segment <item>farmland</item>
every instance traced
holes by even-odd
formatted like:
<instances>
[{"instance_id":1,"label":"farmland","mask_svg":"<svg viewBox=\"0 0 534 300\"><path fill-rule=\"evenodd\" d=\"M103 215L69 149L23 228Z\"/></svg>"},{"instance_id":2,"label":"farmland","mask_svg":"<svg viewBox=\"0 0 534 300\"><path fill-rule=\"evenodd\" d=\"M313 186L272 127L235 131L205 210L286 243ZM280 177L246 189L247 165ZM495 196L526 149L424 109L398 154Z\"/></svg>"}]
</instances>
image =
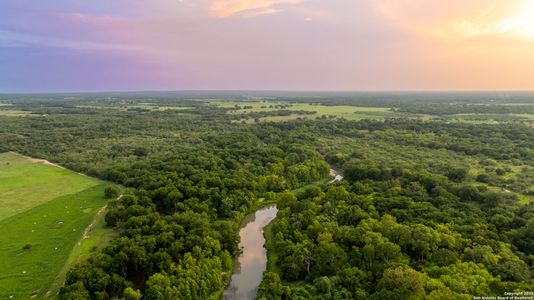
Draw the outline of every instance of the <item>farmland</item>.
<instances>
[{"instance_id":1,"label":"farmland","mask_svg":"<svg viewBox=\"0 0 534 300\"><path fill-rule=\"evenodd\" d=\"M350 120L373 119L383 120L387 118L400 117L401 115L396 113L389 108L385 107L367 107L340 105L331 106L297 103L292 104L284 102L258 101L236 102L213 102L209 104L224 108L229 108L228 114L235 115L242 115L245 117L239 121L245 121L249 123L255 120L246 117L247 114L256 113L276 112L277 111L286 110L293 113L283 116L270 116L257 118L261 121L272 122L278 122L294 120L299 118L306 119L314 119L322 117L333 117L342 118Z\"/></svg>"},{"instance_id":2,"label":"farmland","mask_svg":"<svg viewBox=\"0 0 534 300\"><path fill-rule=\"evenodd\" d=\"M412 107L398 108L398 103L383 106L349 105L342 103L331 103L327 105L320 103L306 103L264 100L256 101L213 101L208 104L220 108L227 109L227 114L235 117L236 122L252 123L257 122L283 122L301 119L311 120L321 118L342 118L348 120L361 120L365 119L376 120L383 120L395 118L408 118L418 120L441 120L451 123L491 124L519 122L528 124L534 122L534 113L527 109L528 113L518 113L521 104L510 103L497 106L501 108L510 109L512 113L489 113L485 112L491 105L481 105L475 106L477 113L448 113L444 114L433 107L426 110ZM275 115L276 112L287 112L282 115ZM522 105L528 109L531 105Z\"/></svg>"},{"instance_id":3,"label":"farmland","mask_svg":"<svg viewBox=\"0 0 534 300\"><path fill-rule=\"evenodd\" d=\"M65 271L71 263L88 254L92 247L100 243L100 239L110 234L108 229L103 229L102 221L89 231L84 233L89 224L94 221L98 223L97 212L105 206L104 189L108 184L53 165L31 160L13 153L0 153L0 259L3 263L0 279L0 299L19 299L52 297L59 290L60 285L51 290L52 284L56 281L62 282L65 275ZM81 237L85 234L87 239Z\"/></svg>"},{"instance_id":4,"label":"farmland","mask_svg":"<svg viewBox=\"0 0 534 300\"><path fill-rule=\"evenodd\" d=\"M53 167L40 163L32 163L28 159L13 153L0 154L0 221L21 212L49 201L63 195L76 193L98 184L99 180L76 174L71 171L57 167Z\"/></svg>"},{"instance_id":5,"label":"farmland","mask_svg":"<svg viewBox=\"0 0 534 300\"><path fill-rule=\"evenodd\" d=\"M27 112L22 111L18 110L11 110L7 109L5 110L0 110L0 116L15 117L20 117L27 116L30 114Z\"/></svg>"}]
</instances>

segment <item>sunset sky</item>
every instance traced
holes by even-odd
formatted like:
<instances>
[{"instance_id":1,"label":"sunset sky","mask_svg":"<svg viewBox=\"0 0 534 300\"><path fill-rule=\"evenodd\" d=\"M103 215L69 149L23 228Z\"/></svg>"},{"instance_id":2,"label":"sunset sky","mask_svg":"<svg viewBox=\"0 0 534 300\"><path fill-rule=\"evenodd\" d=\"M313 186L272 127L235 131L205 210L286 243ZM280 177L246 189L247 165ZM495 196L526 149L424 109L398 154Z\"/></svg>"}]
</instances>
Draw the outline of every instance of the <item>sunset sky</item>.
<instances>
[{"instance_id":1,"label":"sunset sky","mask_svg":"<svg viewBox=\"0 0 534 300\"><path fill-rule=\"evenodd\" d=\"M534 0L238 0L25 0L1 0L0 5L0 92L154 90L242 90L534 90Z\"/></svg>"}]
</instances>

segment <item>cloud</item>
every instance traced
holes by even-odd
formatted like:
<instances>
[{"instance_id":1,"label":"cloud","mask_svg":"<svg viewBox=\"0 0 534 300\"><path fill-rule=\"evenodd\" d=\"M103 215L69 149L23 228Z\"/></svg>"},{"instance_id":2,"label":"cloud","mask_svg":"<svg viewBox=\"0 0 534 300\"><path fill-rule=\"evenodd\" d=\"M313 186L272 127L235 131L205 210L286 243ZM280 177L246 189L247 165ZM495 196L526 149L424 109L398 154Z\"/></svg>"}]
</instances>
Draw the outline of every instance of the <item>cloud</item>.
<instances>
[{"instance_id":1,"label":"cloud","mask_svg":"<svg viewBox=\"0 0 534 300\"><path fill-rule=\"evenodd\" d=\"M498 33L498 23L516 10L518 6L528 0L473 0L469 1L455 0L444 2L440 0L382 0L375 2L375 8L384 18L389 24L403 30L423 35L444 38L455 38L470 37Z\"/></svg>"},{"instance_id":2,"label":"cloud","mask_svg":"<svg viewBox=\"0 0 534 300\"><path fill-rule=\"evenodd\" d=\"M122 0L125 1L132 1L130 7L134 6L138 12L143 12L144 14L159 17L167 15L179 15L183 18L183 14L189 14L206 13L212 16L220 18L230 17L244 12L247 17L277 13L281 11L283 6L299 4L309 0L177 0L154 0L147 6L146 2L135 0Z\"/></svg>"},{"instance_id":3,"label":"cloud","mask_svg":"<svg viewBox=\"0 0 534 300\"><path fill-rule=\"evenodd\" d=\"M301 3L306 0L213 0L209 5L209 10L213 15L221 18L233 16L233 15L244 12L249 12L255 15L269 14L274 13L279 11L273 7L281 5L291 5Z\"/></svg>"},{"instance_id":4,"label":"cloud","mask_svg":"<svg viewBox=\"0 0 534 300\"><path fill-rule=\"evenodd\" d=\"M534 0L237 0L105 0L83 1L61 0L37 1L2 0L0 6L0 65L10 72L0 72L6 83L21 87L29 80L42 89L82 87L86 89L128 88L247 89L462 89L532 87L531 72L534 66L534 41L511 33L531 34L525 28L534 28L534 5L520 7ZM90 71L82 81L73 76L81 67ZM101 73L114 74L102 79ZM47 73L54 73L56 77L52 78Z\"/></svg>"},{"instance_id":5,"label":"cloud","mask_svg":"<svg viewBox=\"0 0 534 300\"><path fill-rule=\"evenodd\" d=\"M489 14L475 19L462 20L458 25L460 31L470 36L493 36L510 37L534 39L534 21L533 17L534 13L534 2L530 1L522 1L510 6L508 10L495 10L493 14Z\"/></svg>"}]
</instances>

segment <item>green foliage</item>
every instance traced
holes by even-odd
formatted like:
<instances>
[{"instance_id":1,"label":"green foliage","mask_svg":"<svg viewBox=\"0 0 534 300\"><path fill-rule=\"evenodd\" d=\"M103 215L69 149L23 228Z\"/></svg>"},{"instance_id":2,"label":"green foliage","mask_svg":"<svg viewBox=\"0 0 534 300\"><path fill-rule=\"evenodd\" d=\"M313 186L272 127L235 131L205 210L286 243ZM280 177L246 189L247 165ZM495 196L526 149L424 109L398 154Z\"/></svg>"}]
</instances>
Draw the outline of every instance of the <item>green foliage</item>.
<instances>
[{"instance_id":1,"label":"green foliage","mask_svg":"<svg viewBox=\"0 0 534 300\"><path fill-rule=\"evenodd\" d=\"M84 286L82 282L76 282L76 283L62 289L62 293L61 293L59 298L62 300L83 300L90 299L89 293L85 287Z\"/></svg>"},{"instance_id":2,"label":"green foliage","mask_svg":"<svg viewBox=\"0 0 534 300\"><path fill-rule=\"evenodd\" d=\"M133 288L129 287L128 287L124 290L123 294L124 296L124 300L137 300L141 299L141 294L139 290L134 290Z\"/></svg>"},{"instance_id":3,"label":"green foliage","mask_svg":"<svg viewBox=\"0 0 534 300\"><path fill-rule=\"evenodd\" d=\"M519 250L524 252L527 254L534 255L534 220L530 219L526 225L511 232L511 238L513 243L517 246Z\"/></svg>"},{"instance_id":4,"label":"green foliage","mask_svg":"<svg viewBox=\"0 0 534 300\"><path fill-rule=\"evenodd\" d=\"M142 296L147 299L207 299L219 296L230 277L233 257L238 254L238 225L245 214L258 207L264 201L277 201L279 215L269 228L268 252L274 258L259 290L259 299L465 299L475 293L500 294L507 290L532 289L532 238L534 209L528 203L534 180L534 171L527 166L534 164L534 131L516 121L495 125L449 123L454 114L465 112L493 113L506 104L487 105L477 98L458 106L456 97L441 100L429 95L404 102L392 95L382 101L343 95L331 99L277 96L265 103L260 100L236 106L235 95L219 95L223 102L193 100L194 96L165 95L157 98L142 94L107 98L96 95L83 101L61 100L21 101L12 108L44 115L22 118L0 116L0 137L2 149L48 158L74 170L114 182L125 187L124 197L110 201L106 224L117 229L121 235L70 272L60 296L64 298L117 299ZM366 120L354 121L325 118L268 124L264 120L288 120L296 117L313 116L313 112L323 116L331 112L349 119L362 119L362 114L381 121ZM338 168L345 180L327 184L330 167L326 160ZM446 121L413 121L414 113L432 114ZM243 124L232 122L246 117L262 121ZM514 112L516 108L507 105L506 111ZM404 116L408 118L387 119L392 116Z\"/></svg>"},{"instance_id":5,"label":"green foliage","mask_svg":"<svg viewBox=\"0 0 534 300\"><path fill-rule=\"evenodd\" d=\"M104 190L104 194L107 199L113 199L118 197L120 193L120 189L118 187L114 186L109 186Z\"/></svg>"},{"instance_id":6,"label":"green foliage","mask_svg":"<svg viewBox=\"0 0 534 300\"><path fill-rule=\"evenodd\" d=\"M407 266L400 266L385 270L382 277L378 282L377 291L371 297L371 299L384 299L384 296L391 297L391 299L420 299L424 298L425 292L424 288L427 280L424 274L418 272Z\"/></svg>"},{"instance_id":7,"label":"green foliage","mask_svg":"<svg viewBox=\"0 0 534 300\"><path fill-rule=\"evenodd\" d=\"M369 152L354 150L357 144L341 138L337 147L327 147L338 154L337 163L343 163L343 174L348 181L325 186L317 185L296 192L296 198L286 192L279 204L280 212L271 226L267 252L275 252L276 262L268 271L278 271L282 286L278 286L276 295L271 294L268 289L259 289L260 298L283 297L381 299L470 299L474 295L503 295L505 287L516 290L528 286L532 288L532 272L527 268L531 262L521 251L531 252L528 216L533 216L532 207L526 207L517 201L516 193L490 184L503 184L501 179L478 184L473 181L470 169L480 158L447 150L434 150L417 146L394 146L388 141L395 138L384 130L372 135L375 139L385 138L388 142L374 142L374 148L364 148ZM358 282L340 279L354 273L360 278ZM463 131L462 135L471 136L469 132Z\"/></svg>"}]
</instances>

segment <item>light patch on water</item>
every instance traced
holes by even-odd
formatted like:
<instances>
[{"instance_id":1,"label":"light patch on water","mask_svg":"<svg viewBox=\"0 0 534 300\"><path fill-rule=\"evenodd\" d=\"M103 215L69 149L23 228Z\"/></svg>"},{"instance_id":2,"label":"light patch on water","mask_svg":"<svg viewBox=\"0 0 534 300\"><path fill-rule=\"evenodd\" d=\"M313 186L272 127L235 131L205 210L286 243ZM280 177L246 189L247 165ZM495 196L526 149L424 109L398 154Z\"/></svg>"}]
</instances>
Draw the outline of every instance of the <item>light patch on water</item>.
<instances>
[{"instance_id":1,"label":"light patch on water","mask_svg":"<svg viewBox=\"0 0 534 300\"><path fill-rule=\"evenodd\" d=\"M266 226L276 217L278 210L275 206L269 206L245 217L240 232L240 241L239 246L242 252L237 261L230 285L225 291L223 296L223 300L244 300L255 299L258 288L262 280L263 273L266 269L267 258L266 251L264 247L265 241L263 234L263 228Z\"/></svg>"}]
</instances>

